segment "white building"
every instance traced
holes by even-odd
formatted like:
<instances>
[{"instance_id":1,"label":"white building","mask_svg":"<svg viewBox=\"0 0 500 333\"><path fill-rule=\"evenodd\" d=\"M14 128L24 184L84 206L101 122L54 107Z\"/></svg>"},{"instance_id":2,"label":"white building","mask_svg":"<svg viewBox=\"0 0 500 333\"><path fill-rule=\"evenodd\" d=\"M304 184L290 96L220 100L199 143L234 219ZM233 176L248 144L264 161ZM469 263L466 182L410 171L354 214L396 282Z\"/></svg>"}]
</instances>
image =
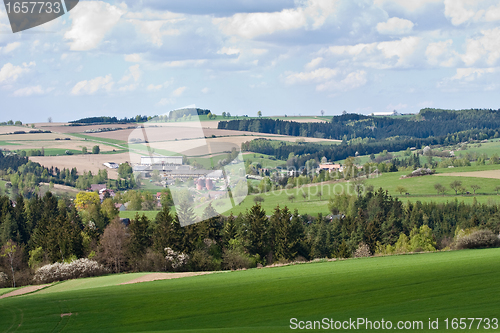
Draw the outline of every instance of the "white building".
<instances>
[{"instance_id":1,"label":"white building","mask_svg":"<svg viewBox=\"0 0 500 333\"><path fill-rule=\"evenodd\" d=\"M147 156L141 156L141 165L149 165L147 166L156 165L182 165L183 163L182 164L183 157L181 156L151 156L153 157Z\"/></svg>"}]
</instances>

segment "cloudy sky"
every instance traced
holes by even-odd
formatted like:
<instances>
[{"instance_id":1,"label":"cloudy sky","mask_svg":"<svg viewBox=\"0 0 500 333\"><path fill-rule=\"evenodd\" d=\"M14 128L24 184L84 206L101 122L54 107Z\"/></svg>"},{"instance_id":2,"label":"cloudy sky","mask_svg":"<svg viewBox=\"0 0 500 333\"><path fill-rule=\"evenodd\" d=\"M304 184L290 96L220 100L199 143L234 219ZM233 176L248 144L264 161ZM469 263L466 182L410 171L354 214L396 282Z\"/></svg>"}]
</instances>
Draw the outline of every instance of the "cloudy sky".
<instances>
[{"instance_id":1,"label":"cloudy sky","mask_svg":"<svg viewBox=\"0 0 500 333\"><path fill-rule=\"evenodd\" d=\"M49 116L55 121L67 121L89 116L107 115L126 116L162 114L170 110L190 105L210 109L219 114L224 111L236 115L255 115L260 110L266 115L319 115L321 110L332 115L346 111L366 114L396 110L403 113L414 113L425 107L448 108L499 108L500 56L500 2L496 0L189 0L176 1L155 0L82 1L69 13L47 24L13 35L3 4L0 9L0 120L46 121Z\"/></svg>"}]
</instances>

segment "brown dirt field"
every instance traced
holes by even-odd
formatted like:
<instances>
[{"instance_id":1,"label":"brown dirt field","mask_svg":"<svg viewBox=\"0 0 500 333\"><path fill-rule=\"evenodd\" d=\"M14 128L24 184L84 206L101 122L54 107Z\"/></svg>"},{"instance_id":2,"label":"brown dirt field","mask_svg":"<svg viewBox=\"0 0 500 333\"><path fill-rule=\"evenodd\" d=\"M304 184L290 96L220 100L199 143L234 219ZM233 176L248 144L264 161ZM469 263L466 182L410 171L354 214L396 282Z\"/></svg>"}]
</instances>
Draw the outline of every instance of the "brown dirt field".
<instances>
[{"instance_id":1,"label":"brown dirt field","mask_svg":"<svg viewBox=\"0 0 500 333\"><path fill-rule=\"evenodd\" d=\"M40 163L42 165L49 168L52 166L62 169L64 168L69 169L76 167L80 175L81 174L86 171L91 171L94 175L101 169L107 169L103 164L105 162L112 162L119 163L130 162L130 157L129 153L119 153L121 154L103 155L91 155L93 154L85 155L59 156L42 156L30 157L31 161ZM117 171L112 169L108 169L108 178L117 179Z\"/></svg>"},{"instance_id":2,"label":"brown dirt field","mask_svg":"<svg viewBox=\"0 0 500 333\"><path fill-rule=\"evenodd\" d=\"M160 280L172 279L179 278L195 276L202 275L210 274L213 272L186 272L184 273L152 273L132 280L127 282L122 283L119 285L138 283L155 281Z\"/></svg>"},{"instance_id":3,"label":"brown dirt field","mask_svg":"<svg viewBox=\"0 0 500 333\"><path fill-rule=\"evenodd\" d=\"M485 171L480 171L464 172L444 173L436 174L433 176L453 176L466 177L487 178L496 179L500 179L500 170L489 170Z\"/></svg>"},{"instance_id":4,"label":"brown dirt field","mask_svg":"<svg viewBox=\"0 0 500 333\"><path fill-rule=\"evenodd\" d=\"M15 131L28 131L33 129L31 127L15 126L0 126L0 134L4 134L11 133Z\"/></svg>"},{"instance_id":5,"label":"brown dirt field","mask_svg":"<svg viewBox=\"0 0 500 333\"><path fill-rule=\"evenodd\" d=\"M0 299L8 297L15 296L23 295L29 293L34 292L38 290L42 289L50 285L51 284L47 284L43 285L29 286L18 289L4 295L0 296Z\"/></svg>"},{"instance_id":6,"label":"brown dirt field","mask_svg":"<svg viewBox=\"0 0 500 333\"><path fill-rule=\"evenodd\" d=\"M109 132L97 133L93 133L87 134L97 138L106 138L119 140L128 142L129 138L136 139L146 140L151 143L156 142L160 142L202 138L207 137L211 139L212 135L216 136L218 140L234 142L232 137L243 137L238 140L243 142L258 138L267 138L294 142L298 139L303 139L308 142L322 142L326 141L337 142L341 142L338 140L332 140L316 138L312 138L288 136L251 132L227 130L222 130L210 128L201 128L186 126L178 126L181 124L172 124L168 126L150 127L144 131L140 129L133 129Z\"/></svg>"},{"instance_id":7,"label":"brown dirt field","mask_svg":"<svg viewBox=\"0 0 500 333\"><path fill-rule=\"evenodd\" d=\"M10 145L2 146L0 144L0 148L4 148L9 150L28 149L54 148L65 149L81 150L85 146L88 151L92 151L92 147L97 144L95 142L87 141L82 140L78 138L72 138L72 140L47 140L29 141L25 141L3 140L11 143L15 143L15 146ZM99 144L101 151L111 151L114 149L118 149L117 147Z\"/></svg>"},{"instance_id":8,"label":"brown dirt field","mask_svg":"<svg viewBox=\"0 0 500 333\"><path fill-rule=\"evenodd\" d=\"M55 141L56 138L62 138L66 137L59 134L51 133L35 133L29 134L6 134L0 135L0 140L7 141Z\"/></svg>"}]
</instances>

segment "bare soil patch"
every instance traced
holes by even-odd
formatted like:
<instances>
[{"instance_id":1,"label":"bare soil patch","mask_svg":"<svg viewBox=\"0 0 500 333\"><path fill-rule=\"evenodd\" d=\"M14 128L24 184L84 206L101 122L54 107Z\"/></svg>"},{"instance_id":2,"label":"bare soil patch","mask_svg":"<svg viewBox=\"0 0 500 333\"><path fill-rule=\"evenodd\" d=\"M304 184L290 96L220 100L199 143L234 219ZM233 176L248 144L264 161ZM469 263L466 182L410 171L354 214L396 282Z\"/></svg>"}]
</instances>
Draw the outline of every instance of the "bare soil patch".
<instances>
[{"instance_id":1,"label":"bare soil patch","mask_svg":"<svg viewBox=\"0 0 500 333\"><path fill-rule=\"evenodd\" d=\"M60 169L66 168L67 169L77 168L79 174L90 171L95 175L100 169L107 169L102 163L109 162L121 163L130 162L132 156L128 153L121 153L119 154L95 155L91 154L87 155L55 156L38 156L29 158L31 161L39 163L44 166L49 168L52 166L57 167ZM108 178L117 179L117 171L112 169L108 169Z\"/></svg>"},{"instance_id":2,"label":"bare soil patch","mask_svg":"<svg viewBox=\"0 0 500 333\"><path fill-rule=\"evenodd\" d=\"M483 178L500 179L500 170L488 170L484 171L461 172L445 173L435 174L435 176L450 176L457 177L455 176L462 177L470 177Z\"/></svg>"},{"instance_id":3,"label":"bare soil patch","mask_svg":"<svg viewBox=\"0 0 500 333\"><path fill-rule=\"evenodd\" d=\"M18 289L4 295L0 296L0 299L13 296L17 296L26 294L34 292L44 288L48 286L50 286L50 284L47 284L43 285L29 286Z\"/></svg>"},{"instance_id":4,"label":"bare soil patch","mask_svg":"<svg viewBox=\"0 0 500 333\"><path fill-rule=\"evenodd\" d=\"M0 134L3 134L12 133L15 131L23 131L27 132L33 129L31 128L19 126L0 126Z\"/></svg>"},{"instance_id":5,"label":"bare soil patch","mask_svg":"<svg viewBox=\"0 0 500 333\"><path fill-rule=\"evenodd\" d=\"M213 272L185 272L181 273L153 273L146 275L140 277L127 282L122 283L119 285L131 284L136 283L149 282L153 281L171 279L187 277L202 275L210 274Z\"/></svg>"}]
</instances>

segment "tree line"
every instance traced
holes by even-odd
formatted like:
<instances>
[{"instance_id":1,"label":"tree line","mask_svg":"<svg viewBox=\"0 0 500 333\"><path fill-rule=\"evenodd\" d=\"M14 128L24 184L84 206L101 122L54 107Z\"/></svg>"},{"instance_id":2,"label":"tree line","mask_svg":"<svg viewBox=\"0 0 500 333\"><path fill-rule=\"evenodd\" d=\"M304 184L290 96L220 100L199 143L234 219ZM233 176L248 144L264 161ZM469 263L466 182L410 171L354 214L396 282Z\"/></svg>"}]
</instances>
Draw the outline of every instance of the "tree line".
<instances>
[{"instance_id":1,"label":"tree line","mask_svg":"<svg viewBox=\"0 0 500 333\"><path fill-rule=\"evenodd\" d=\"M461 110L457 111L453 110L422 109L418 115L412 118L366 116L357 114L345 114L333 117L329 123L303 123L273 119L247 119L224 121L219 122L218 128L232 130L247 131L294 136L313 137L329 139L348 140L356 138L371 138L379 140L393 137L420 138L438 137L473 129L482 130L492 130L496 131L500 126L500 110L485 110L481 109Z\"/></svg>"},{"instance_id":2,"label":"tree line","mask_svg":"<svg viewBox=\"0 0 500 333\"><path fill-rule=\"evenodd\" d=\"M296 210L292 212L286 207L277 206L272 212L266 212L259 203L237 216L217 216L210 205L205 209L203 222L181 227L177 214L166 204L153 220L137 215L127 225L117 218L117 212L111 199L106 199L102 204L90 194L86 200L83 196L73 204L66 199L58 199L49 192L43 197L35 196L28 200L20 196L13 202L4 196L0 197L0 246L3 252L8 244L16 244L19 251L17 271L22 272L17 280L29 283L34 270L44 264L67 261L79 258L93 258L116 272L127 271L196 271L247 268L280 262L328 257L346 258L363 252L371 254L442 249L450 246L458 234L474 230L484 230L497 235L500 231L500 213L498 205L466 204L455 201L444 203L403 203L383 190L374 191L369 189L364 194L360 192L356 195L339 194L330 200L329 207L332 214L327 217L302 215ZM4 262L1 270L8 272L8 265Z\"/></svg>"}]
</instances>

